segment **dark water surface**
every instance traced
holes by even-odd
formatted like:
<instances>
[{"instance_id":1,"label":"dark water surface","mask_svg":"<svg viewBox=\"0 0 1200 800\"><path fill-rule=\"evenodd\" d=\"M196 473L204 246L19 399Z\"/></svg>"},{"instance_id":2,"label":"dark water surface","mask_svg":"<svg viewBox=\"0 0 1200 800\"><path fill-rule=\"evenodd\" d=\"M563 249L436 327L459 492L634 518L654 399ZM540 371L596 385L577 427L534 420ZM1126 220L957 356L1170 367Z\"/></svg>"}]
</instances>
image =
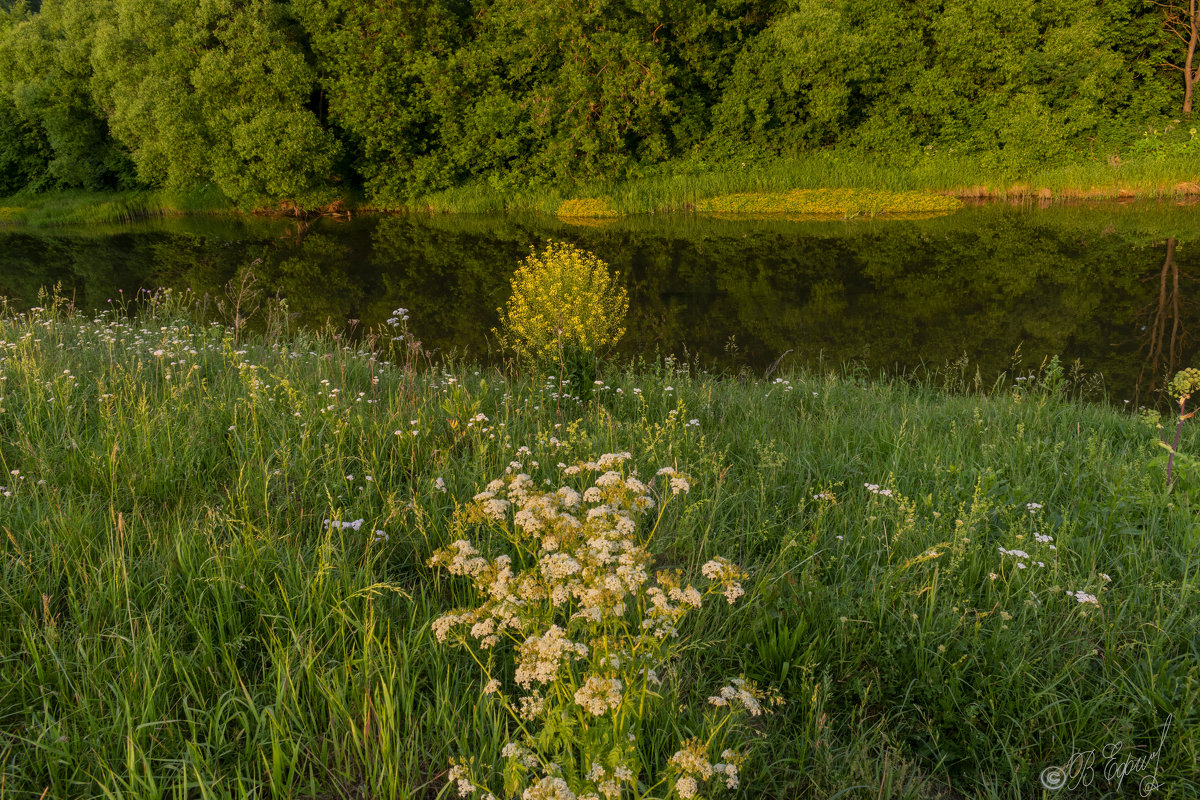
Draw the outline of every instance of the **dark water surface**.
<instances>
[{"instance_id":1,"label":"dark water surface","mask_svg":"<svg viewBox=\"0 0 1200 800\"><path fill-rule=\"evenodd\" d=\"M489 338L517 262L549 239L566 239L595 252L623 274L632 307L622 354L684 354L716 367L763 369L787 353L782 365L862 365L873 372L941 368L953 362L989 385L1001 371L1028 370L1052 353L1102 376L1111 401L1153 404L1166 374L1196 363L1197 281L1200 271L1200 206L1169 203L1106 204L1044 208L989 205L934 219L828 221L724 220L690 216L646 216L583 226L545 217L387 216L305 223L250 219L192 218L80 229L0 228L0 293L18 308L37 304L39 288L59 283L82 309L98 309L145 288L169 286L223 299L229 282L251 270L263 290L285 297L303 326L380 324L398 305L411 309L411 329L429 347L487 358Z\"/></svg>"}]
</instances>

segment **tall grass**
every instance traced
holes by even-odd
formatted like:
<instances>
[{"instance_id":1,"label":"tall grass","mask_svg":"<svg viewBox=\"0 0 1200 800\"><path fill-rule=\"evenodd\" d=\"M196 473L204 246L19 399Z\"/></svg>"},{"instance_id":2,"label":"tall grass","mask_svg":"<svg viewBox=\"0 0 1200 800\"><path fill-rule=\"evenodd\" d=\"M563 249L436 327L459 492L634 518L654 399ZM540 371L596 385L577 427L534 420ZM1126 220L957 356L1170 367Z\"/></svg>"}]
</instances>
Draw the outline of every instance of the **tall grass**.
<instances>
[{"instance_id":1,"label":"tall grass","mask_svg":"<svg viewBox=\"0 0 1200 800\"><path fill-rule=\"evenodd\" d=\"M184 192L164 190L135 190L112 192L63 191L12 197L0 200L0 224L9 223L37 226L118 223L191 214L215 213L232 211L233 207L229 200L211 185Z\"/></svg>"},{"instance_id":2,"label":"tall grass","mask_svg":"<svg viewBox=\"0 0 1200 800\"><path fill-rule=\"evenodd\" d=\"M288 330L286 313L255 335L203 318L186 297L158 296L136 311L81 315L59 301L0 321L0 797L448 797L445 770L452 753L498 764L506 719L480 692L480 673L464 652L436 643L428 624L448 609L471 603L471 586L425 566L433 551L461 537L451 512L518 460L537 482L558 480L560 464L626 449L644 470L670 463L693 476L693 488L658 534L657 566L694 572L713 554L729 555L751 573L745 603L703 611L680 631L687 647L664 676L662 711L639 740L647 776L662 772L675 742L694 731L722 677L741 672L783 692L787 702L759 725L741 791L762 798L1038 798L1041 771L1095 750L1090 797L1137 796L1134 776L1118 786L1102 774L1106 744L1142 756L1160 749L1155 797L1190 798L1200 795L1200 605L1197 601L1199 475L1186 457L1169 491L1157 432L1135 417L1073 400L1058 366L983 390L952 369L915 381L874 379L855 373L716 376L675 360L607 366L591 402L566 397L544 376L430 363L380 330L356 345L329 334ZM1185 423L1180 453L1197 453L1197 426Z\"/></svg>"},{"instance_id":3,"label":"tall grass","mask_svg":"<svg viewBox=\"0 0 1200 800\"><path fill-rule=\"evenodd\" d=\"M368 202L351 192L340 203L361 212L390 211L465 213L531 212L579 220L620 215L690 211L706 205L747 205L738 195L761 195L761 211L739 209L731 213L874 214L926 214L932 204L941 213L948 209L934 195L986 199L1036 198L1045 201L1081 199L1144 198L1182 198L1200 196L1200 167L1194 155L1133 154L1123 161L1088 157L1076 162L1018 168L991 164L986 157L936 153L907 166L889 165L852 152L822 151L785 159L747 163L668 162L637 176L567 185L472 181L397 204ZM189 214L236 213L232 203L213 187L184 192L145 190L117 192L62 191L0 199L0 224L55 225L107 223ZM780 211L777 194L797 191L852 190L832 205L819 196L813 203L784 203Z\"/></svg>"},{"instance_id":4,"label":"tall grass","mask_svg":"<svg viewBox=\"0 0 1200 800\"><path fill-rule=\"evenodd\" d=\"M886 165L851 152L814 152L789 159L752 163L669 163L642 177L585 183L570 189L549 187L503 188L484 183L463 185L419 199L411 207L435 211L480 213L519 210L553 214L567 198L598 198L623 214L654 213L689 210L711 198L750 193L770 194L795 190L849 189L904 193L936 193L961 197L1007 199L1030 197L1053 199L1139 197L1180 197L1200 194L1200 167L1195 156L1132 155L1123 161L1089 157L1076 163L1033 166L1021 169L989 164L979 157L937 152L909 166ZM929 202L918 198L919 207Z\"/></svg>"}]
</instances>

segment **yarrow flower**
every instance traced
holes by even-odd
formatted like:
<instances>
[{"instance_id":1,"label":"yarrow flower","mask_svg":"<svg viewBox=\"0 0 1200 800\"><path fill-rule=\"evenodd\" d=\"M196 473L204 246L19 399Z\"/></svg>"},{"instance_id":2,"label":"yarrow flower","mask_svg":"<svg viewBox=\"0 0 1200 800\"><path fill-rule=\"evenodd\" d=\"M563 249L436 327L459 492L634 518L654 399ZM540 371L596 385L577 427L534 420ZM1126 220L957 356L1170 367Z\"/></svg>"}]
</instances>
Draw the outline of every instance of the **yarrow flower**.
<instances>
[{"instance_id":1,"label":"yarrow flower","mask_svg":"<svg viewBox=\"0 0 1200 800\"><path fill-rule=\"evenodd\" d=\"M365 519L361 519L345 522L327 519L323 520L323 529L328 529L333 528L343 530L350 530L359 531Z\"/></svg>"}]
</instances>

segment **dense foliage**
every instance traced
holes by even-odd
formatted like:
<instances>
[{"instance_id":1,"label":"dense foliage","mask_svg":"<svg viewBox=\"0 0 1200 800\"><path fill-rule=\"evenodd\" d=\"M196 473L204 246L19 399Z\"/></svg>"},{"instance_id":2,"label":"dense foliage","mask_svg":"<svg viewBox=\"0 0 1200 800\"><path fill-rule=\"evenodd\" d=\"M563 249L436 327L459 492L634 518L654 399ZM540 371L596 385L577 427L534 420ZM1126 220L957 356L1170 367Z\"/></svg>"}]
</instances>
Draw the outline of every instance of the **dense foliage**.
<instances>
[{"instance_id":1,"label":"dense foliage","mask_svg":"<svg viewBox=\"0 0 1200 800\"><path fill-rule=\"evenodd\" d=\"M1145 0L853 0L596 0L587 4L544 0L432 0L419 5L383 0L49 0L36 6L0 1L0 193L48 188L215 187L240 206L259 206L284 200L313 206L360 187L370 201L385 206L472 181L504 189L643 175L790 156L832 146L890 163L911 164L936 153L971 153L990 165L1014 169L1048 160L1105 159L1181 114L1188 43L1174 36L1161 7Z\"/></svg>"}]
</instances>

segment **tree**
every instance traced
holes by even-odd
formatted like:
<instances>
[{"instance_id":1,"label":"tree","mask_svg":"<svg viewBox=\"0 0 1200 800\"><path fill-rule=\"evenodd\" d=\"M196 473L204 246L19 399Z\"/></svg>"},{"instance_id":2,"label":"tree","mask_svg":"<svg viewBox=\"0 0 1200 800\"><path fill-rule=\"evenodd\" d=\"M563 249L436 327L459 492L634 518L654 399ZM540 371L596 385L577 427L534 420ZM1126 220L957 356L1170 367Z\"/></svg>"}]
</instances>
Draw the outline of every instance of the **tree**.
<instances>
[{"instance_id":1,"label":"tree","mask_svg":"<svg viewBox=\"0 0 1200 800\"><path fill-rule=\"evenodd\" d=\"M20 115L13 99L12 88L5 73L0 72L0 196L10 195L27 188L36 189L45 178L46 169L52 154L42 132L34 121ZM4 41L7 33L27 16L21 5L9 8L0 2L0 42Z\"/></svg>"},{"instance_id":2,"label":"tree","mask_svg":"<svg viewBox=\"0 0 1200 800\"><path fill-rule=\"evenodd\" d=\"M453 98L449 59L461 44L464 24L471 11L463 0L432 0L420 3L400 3L390 0L293 0L293 9L311 41L318 68L320 84L330 123L341 130L356 158L355 165L372 200L383 205L401 204L417 193L446 188L457 176L443 144L444 118L460 106Z\"/></svg>"},{"instance_id":3,"label":"tree","mask_svg":"<svg viewBox=\"0 0 1200 800\"><path fill-rule=\"evenodd\" d=\"M1169 0L1165 2L1153 2L1163 10L1165 28L1183 43L1185 50L1183 66L1168 62L1166 67L1183 72L1185 88L1182 111L1186 114L1192 113L1195 84L1200 81L1200 64L1196 59L1197 48L1200 43L1200 0Z\"/></svg>"},{"instance_id":4,"label":"tree","mask_svg":"<svg viewBox=\"0 0 1200 800\"><path fill-rule=\"evenodd\" d=\"M316 76L302 31L289 14L289 4L272 0L208 0L199 4L182 0L113 0L113 13L96 25L91 62L96 66L92 89L116 136L129 148L141 179L151 185L187 188L210 181L239 206L257 207L288 199L304 206L320 205L331 197L340 145L320 122L310 105L316 88Z\"/></svg>"},{"instance_id":5,"label":"tree","mask_svg":"<svg viewBox=\"0 0 1200 800\"><path fill-rule=\"evenodd\" d=\"M36 135L43 135L52 155L46 168L46 184L93 190L129 188L137 182L126 150L111 137L103 111L95 104L90 89L92 74L91 54L95 31L101 20L111 14L111 3L88 0L58 0L44 4L39 12L25 16L9 28L0 41L0 74L9 89L18 118L35 126Z\"/></svg>"}]
</instances>

